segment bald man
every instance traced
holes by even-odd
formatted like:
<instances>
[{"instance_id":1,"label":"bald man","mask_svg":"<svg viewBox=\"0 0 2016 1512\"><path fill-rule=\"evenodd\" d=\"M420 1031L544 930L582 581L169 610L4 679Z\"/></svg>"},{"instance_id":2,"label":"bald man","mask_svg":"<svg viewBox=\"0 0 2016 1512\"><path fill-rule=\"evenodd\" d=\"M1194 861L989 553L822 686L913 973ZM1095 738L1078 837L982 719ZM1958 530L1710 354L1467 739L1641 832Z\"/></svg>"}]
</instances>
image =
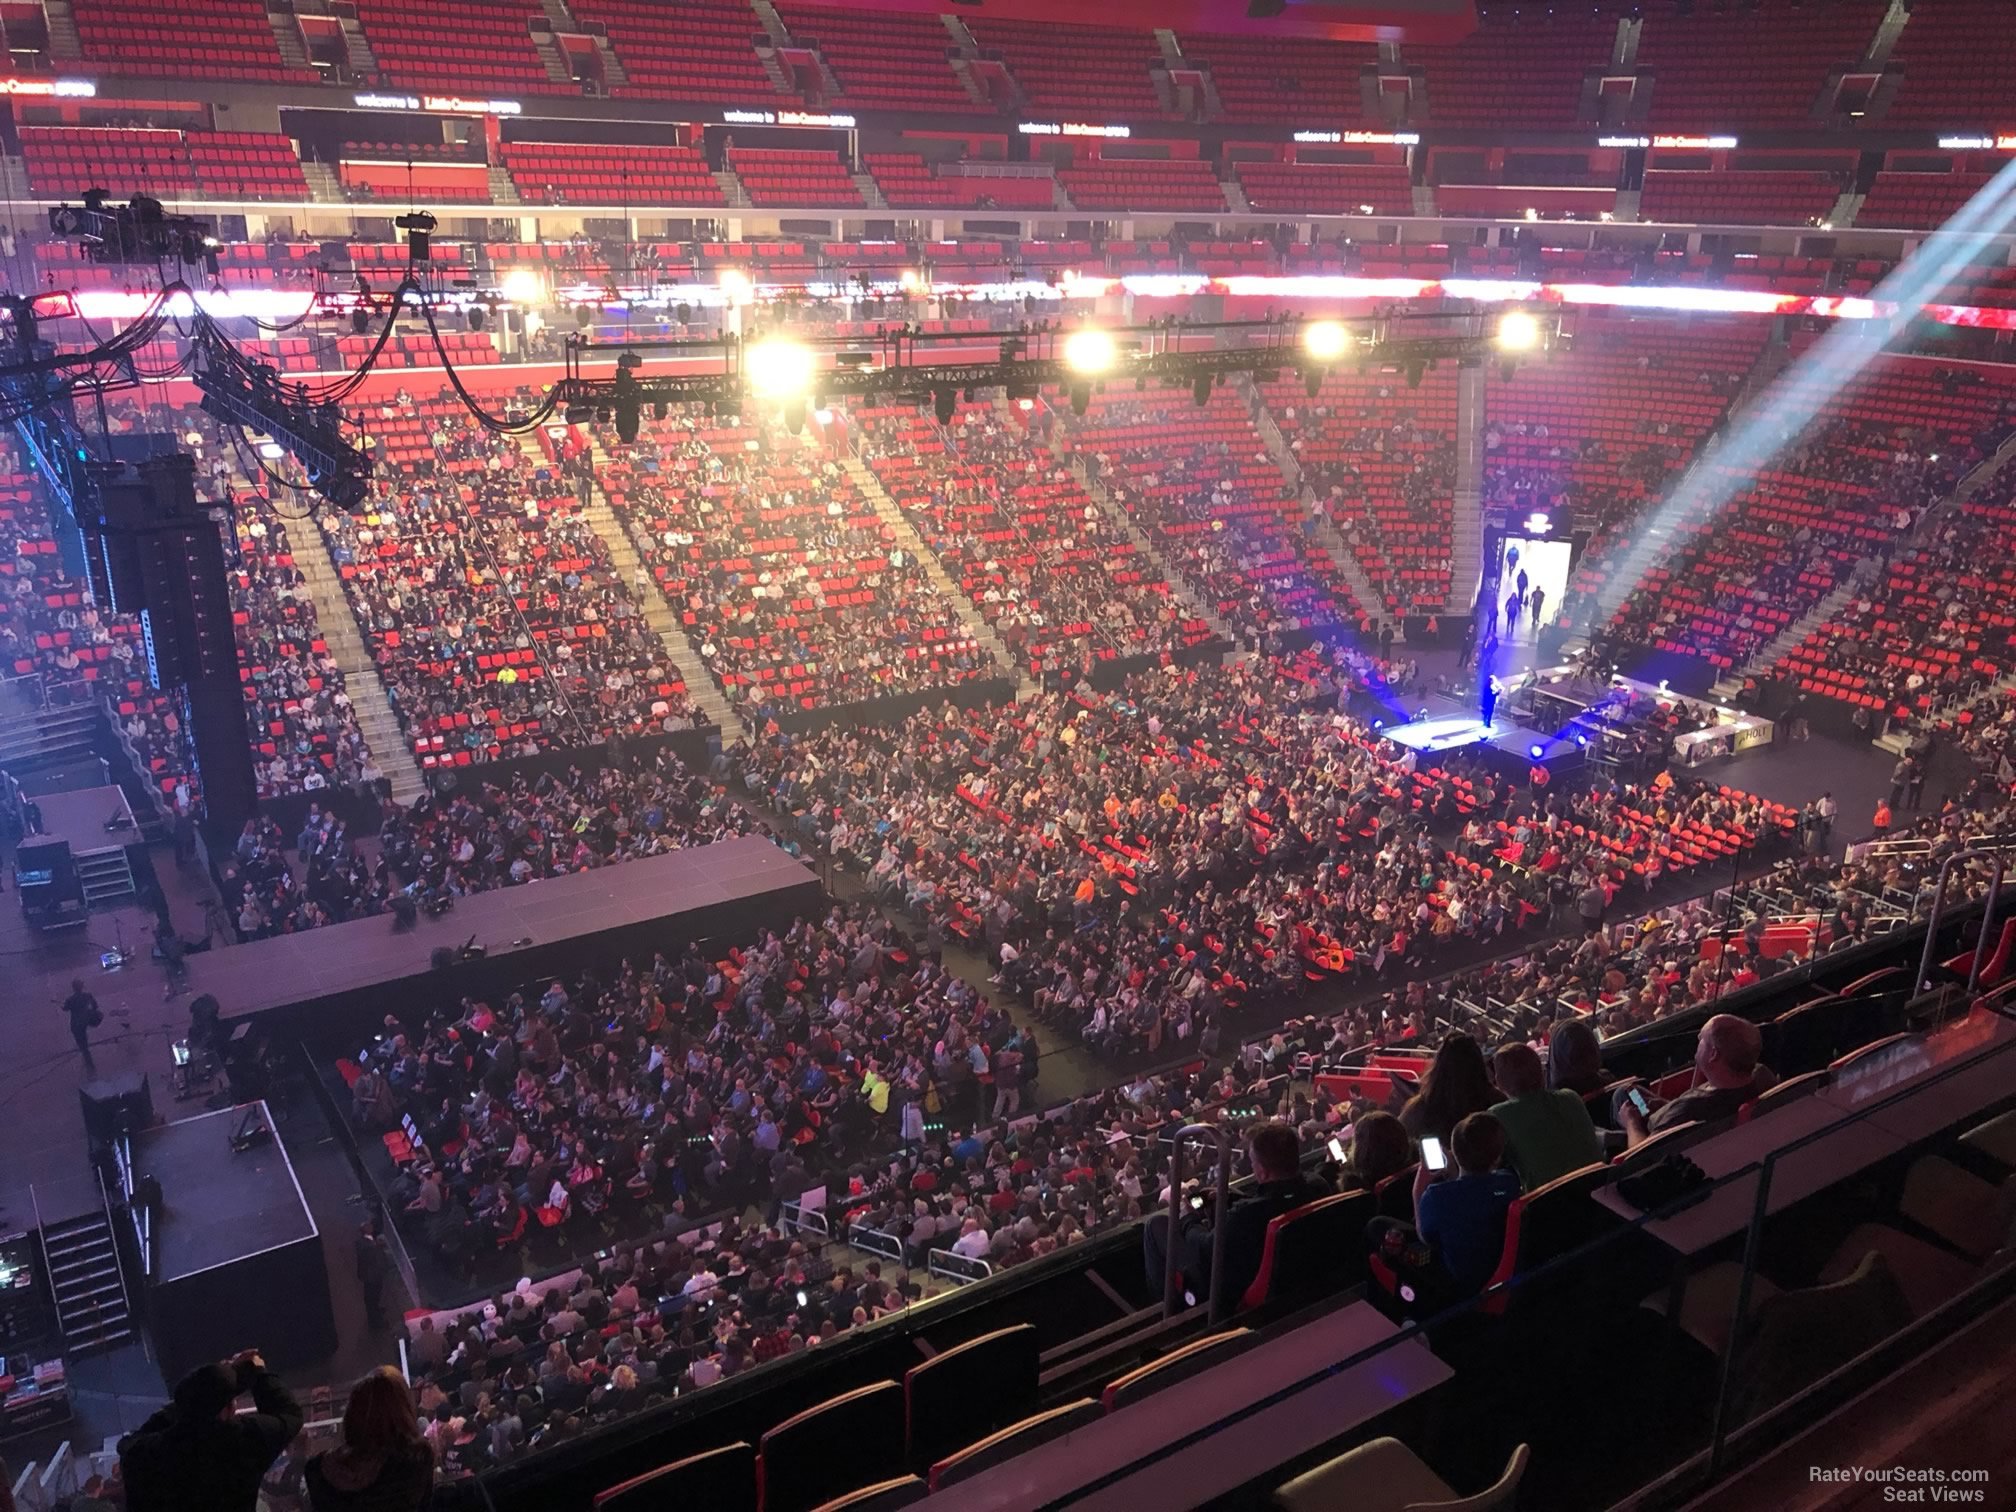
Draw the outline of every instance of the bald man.
<instances>
[{"instance_id":1,"label":"bald man","mask_svg":"<svg viewBox=\"0 0 2016 1512\"><path fill-rule=\"evenodd\" d=\"M1647 1118L1624 1097L1617 1099L1617 1116L1630 1145L1636 1145L1649 1135L1684 1122L1707 1122L1731 1116L1775 1082L1776 1076L1760 1064L1762 1037L1758 1026L1733 1014L1717 1014L1703 1024L1697 1040L1694 1081L1689 1091L1667 1103L1655 1105Z\"/></svg>"}]
</instances>

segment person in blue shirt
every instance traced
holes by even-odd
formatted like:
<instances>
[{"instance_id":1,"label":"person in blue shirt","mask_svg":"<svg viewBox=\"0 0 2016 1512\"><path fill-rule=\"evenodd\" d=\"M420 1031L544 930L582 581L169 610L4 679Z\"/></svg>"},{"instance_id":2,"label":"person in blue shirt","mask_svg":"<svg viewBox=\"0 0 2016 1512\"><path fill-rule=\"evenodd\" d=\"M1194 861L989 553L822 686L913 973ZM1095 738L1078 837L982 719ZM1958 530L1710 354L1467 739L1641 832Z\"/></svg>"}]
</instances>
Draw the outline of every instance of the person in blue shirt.
<instances>
[{"instance_id":1,"label":"person in blue shirt","mask_svg":"<svg viewBox=\"0 0 2016 1512\"><path fill-rule=\"evenodd\" d=\"M1506 1146L1505 1127L1489 1113L1473 1113L1457 1123L1450 1140L1453 1167L1440 1173L1431 1173L1423 1163L1415 1183L1416 1227L1453 1283L1465 1296L1481 1291L1495 1268L1503 1248L1507 1210L1522 1188L1515 1173L1502 1167Z\"/></svg>"}]
</instances>

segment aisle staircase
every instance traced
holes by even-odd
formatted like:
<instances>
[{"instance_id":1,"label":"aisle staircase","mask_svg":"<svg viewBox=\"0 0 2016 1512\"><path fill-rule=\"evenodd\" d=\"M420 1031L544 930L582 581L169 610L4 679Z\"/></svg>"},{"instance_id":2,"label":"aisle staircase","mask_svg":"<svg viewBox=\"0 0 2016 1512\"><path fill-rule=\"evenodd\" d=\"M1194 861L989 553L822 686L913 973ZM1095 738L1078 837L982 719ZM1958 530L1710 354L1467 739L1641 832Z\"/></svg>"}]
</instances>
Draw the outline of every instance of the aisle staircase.
<instances>
[{"instance_id":1,"label":"aisle staircase","mask_svg":"<svg viewBox=\"0 0 2016 1512\"><path fill-rule=\"evenodd\" d=\"M80 1218L48 1224L39 1231L66 1354L73 1356L114 1346L133 1337L134 1330L114 1237L106 1214L102 1210Z\"/></svg>"},{"instance_id":2,"label":"aisle staircase","mask_svg":"<svg viewBox=\"0 0 2016 1512\"><path fill-rule=\"evenodd\" d=\"M69 0L44 0L43 6L49 43L49 56L52 61L75 61L82 57L81 40L75 24L74 12Z\"/></svg>"},{"instance_id":3,"label":"aisle staircase","mask_svg":"<svg viewBox=\"0 0 2016 1512\"><path fill-rule=\"evenodd\" d=\"M314 65L305 48L299 24L291 10L277 10L269 8L266 14L280 57L287 67L308 72L314 72Z\"/></svg>"},{"instance_id":4,"label":"aisle staircase","mask_svg":"<svg viewBox=\"0 0 2016 1512\"><path fill-rule=\"evenodd\" d=\"M841 459L843 468L905 552L922 566L928 578L950 604L972 638L1004 669L1015 678L1018 700L1033 696L1038 690L1025 665L1015 657L965 592L954 580L859 455L851 451Z\"/></svg>"},{"instance_id":5,"label":"aisle staircase","mask_svg":"<svg viewBox=\"0 0 2016 1512\"><path fill-rule=\"evenodd\" d=\"M669 662L677 669L693 705L720 731L724 746L744 738L747 731L686 633L682 622L643 561L622 521L613 513L599 480L582 515L608 548L613 568L638 601L637 607L663 647ZM591 453L598 481L613 460L596 435L591 434ZM534 436L519 435L519 443L536 467L550 466ZM649 586L639 595L635 586L640 569Z\"/></svg>"},{"instance_id":6,"label":"aisle staircase","mask_svg":"<svg viewBox=\"0 0 2016 1512\"><path fill-rule=\"evenodd\" d=\"M1143 564L1168 584L1176 601L1210 628L1214 636L1234 648L1241 644L1237 634L1172 566L1124 508L1091 475L1082 457L1071 452L1063 443L1061 429L1053 428L1050 445L1053 456L1067 468L1112 525L1124 533L1139 555ZM1004 423L1020 428L1004 394L996 392L996 403Z\"/></svg>"},{"instance_id":7,"label":"aisle staircase","mask_svg":"<svg viewBox=\"0 0 2016 1512\"><path fill-rule=\"evenodd\" d=\"M394 800L408 806L425 791L425 782L410 745L391 706L372 655L365 644L340 577L318 525L310 519L289 520L288 538L294 561L315 608L320 636L343 674L345 690L372 757L387 777Z\"/></svg>"},{"instance_id":8,"label":"aisle staircase","mask_svg":"<svg viewBox=\"0 0 2016 1512\"><path fill-rule=\"evenodd\" d=\"M1403 622L1391 613L1383 596L1363 570L1348 542L1329 517L1259 391L1249 374L1236 374L1225 380L1243 395L1255 429L1267 451L1299 498L1313 529L1314 540L1321 545L1356 600L1361 616L1392 623L1396 645L1405 643Z\"/></svg>"}]
</instances>

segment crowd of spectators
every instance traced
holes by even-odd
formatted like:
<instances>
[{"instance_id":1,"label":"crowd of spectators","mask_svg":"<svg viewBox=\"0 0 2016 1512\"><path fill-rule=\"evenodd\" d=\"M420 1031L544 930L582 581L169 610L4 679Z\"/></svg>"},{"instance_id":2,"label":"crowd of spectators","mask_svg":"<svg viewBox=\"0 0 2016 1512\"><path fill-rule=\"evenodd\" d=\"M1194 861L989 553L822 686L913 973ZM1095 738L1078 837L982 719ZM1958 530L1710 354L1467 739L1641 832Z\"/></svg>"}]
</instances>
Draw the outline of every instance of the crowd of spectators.
<instances>
[{"instance_id":1,"label":"crowd of spectators","mask_svg":"<svg viewBox=\"0 0 2016 1512\"><path fill-rule=\"evenodd\" d=\"M225 903L242 939L262 938L383 913L407 903L416 908L450 907L456 898L710 843L759 830L757 820L667 749L648 759L612 759L585 772L580 768L463 788L450 795L425 794L408 808L384 800L377 837L360 841L337 810L312 803L293 844L298 862L290 864L287 838L270 818L249 820L232 853L219 866Z\"/></svg>"},{"instance_id":2,"label":"crowd of spectators","mask_svg":"<svg viewBox=\"0 0 2016 1512\"><path fill-rule=\"evenodd\" d=\"M610 501L706 665L731 701L746 715L790 714L1001 676L1001 668L969 635L953 604L898 541L828 445L823 423L794 436L774 420L715 421L689 410L647 423L638 443L616 444L602 480Z\"/></svg>"},{"instance_id":3,"label":"crowd of spectators","mask_svg":"<svg viewBox=\"0 0 2016 1512\"><path fill-rule=\"evenodd\" d=\"M968 406L949 427L940 427L909 409L857 410L859 453L1022 667L1040 680L1075 674L1096 661L1188 647L1209 638L1209 626L1190 612L1045 443L1049 411L1032 412L1028 429L983 407Z\"/></svg>"}]
</instances>

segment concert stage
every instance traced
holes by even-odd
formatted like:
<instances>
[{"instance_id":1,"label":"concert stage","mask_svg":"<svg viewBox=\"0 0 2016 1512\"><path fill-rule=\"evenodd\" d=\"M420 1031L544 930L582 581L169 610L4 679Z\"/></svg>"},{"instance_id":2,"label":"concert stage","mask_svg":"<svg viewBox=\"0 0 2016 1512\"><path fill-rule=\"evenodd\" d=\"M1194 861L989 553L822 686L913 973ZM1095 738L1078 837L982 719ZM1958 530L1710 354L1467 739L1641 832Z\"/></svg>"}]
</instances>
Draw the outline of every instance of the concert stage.
<instances>
[{"instance_id":1,"label":"concert stage","mask_svg":"<svg viewBox=\"0 0 2016 1512\"><path fill-rule=\"evenodd\" d=\"M1463 752L1486 762L1492 770L1523 781L1535 766L1544 767L1553 780L1577 771L1585 764L1586 752L1581 740L1524 727L1497 711L1489 725L1479 718L1475 705L1465 708L1446 696L1431 694L1424 697L1422 718L1379 730L1384 741L1413 757L1417 767L1433 767L1452 754ZM1508 702L1501 698L1499 708L1506 708Z\"/></svg>"},{"instance_id":2,"label":"concert stage","mask_svg":"<svg viewBox=\"0 0 2016 1512\"><path fill-rule=\"evenodd\" d=\"M165 1378L172 1381L196 1364L223 1358L247 1347L259 1347L277 1369L317 1362L337 1346L321 1237L284 1146L263 1100L143 1130L133 1138L133 1171L159 1179L163 1195L159 1212L149 1225L152 1248L151 1326ZM233 1150L232 1137L252 1114L270 1133L247 1149Z\"/></svg>"},{"instance_id":3,"label":"concert stage","mask_svg":"<svg viewBox=\"0 0 2016 1512\"><path fill-rule=\"evenodd\" d=\"M194 956L188 960L190 991L216 995L226 1022L312 1001L322 1013L369 1002L380 1016L392 1006L383 995L397 983L450 981L457 996L516 984L535 974L572 970L590 960L628 951L656 949L698 935L738 932L818 908L821 894L814 872L766 839L746 837L468 897L439 918L419 917L411 928L397 929L390 915L368 918ZM456 950L472 940L487 956L438 972L432 959L436 948Z\"/></svg>"}]
</instances>

